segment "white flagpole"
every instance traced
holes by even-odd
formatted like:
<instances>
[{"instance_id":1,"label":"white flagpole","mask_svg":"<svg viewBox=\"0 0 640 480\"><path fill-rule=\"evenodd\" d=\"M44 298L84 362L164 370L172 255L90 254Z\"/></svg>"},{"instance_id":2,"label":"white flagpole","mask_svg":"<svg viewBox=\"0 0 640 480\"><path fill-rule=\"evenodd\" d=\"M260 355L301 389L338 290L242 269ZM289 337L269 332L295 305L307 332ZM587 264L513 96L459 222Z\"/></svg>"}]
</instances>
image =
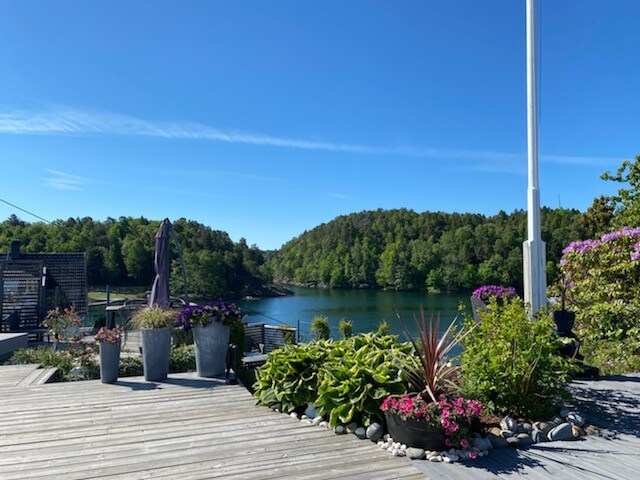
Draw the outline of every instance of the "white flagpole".
<instances>
[{"instance_id":1,"label":"white flagpole","mask_svg":"<svg viewBox=\"0 0 640 480\"><path fill-rule=\"evenodd\" d=\"M525 302L530 303L532 313L536 312L546 305L546 258L545 245L541 238L538 150L538 139L537 90L536 47L535 0L526 0L526 38L527 60L527 108L528 154L528 183L527 198L528 238L523 244L524 270L524 288Z\"/></svg>"}]
</instances>

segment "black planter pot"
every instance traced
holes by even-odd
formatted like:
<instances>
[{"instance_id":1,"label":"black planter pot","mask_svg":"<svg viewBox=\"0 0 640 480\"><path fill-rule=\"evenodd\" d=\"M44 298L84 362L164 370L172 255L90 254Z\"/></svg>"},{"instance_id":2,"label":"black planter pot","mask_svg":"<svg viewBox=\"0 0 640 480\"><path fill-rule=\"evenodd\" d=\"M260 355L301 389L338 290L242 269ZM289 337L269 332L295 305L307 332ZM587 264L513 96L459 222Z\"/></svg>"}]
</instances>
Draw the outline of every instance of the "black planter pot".
<instances>
[{"instance_id":1,"label":"black planter pot","mask_svg":"<svg viewBox=\"0 0 640 480\"><path fill-rule=\"evenodd\" d=\"M570 332L575 322L575 312L565 310L553 311L553 318L557 328L558 332Z\"/></svg>"},{"instance_id":2,"label":"black planter pot","mask_svg":"<svg viewBox=\"0 0 640 480\"><path fill-rule=\"evenodd\" d=\"M410 447L421 448L425 450L443 450L445 447L445 436L443 428L435 428L427 425L420 420L412 419L403 420L400 416L385 412L385 416L388 432L395 442L399 442Z\"/></svg>"}]
</instances>

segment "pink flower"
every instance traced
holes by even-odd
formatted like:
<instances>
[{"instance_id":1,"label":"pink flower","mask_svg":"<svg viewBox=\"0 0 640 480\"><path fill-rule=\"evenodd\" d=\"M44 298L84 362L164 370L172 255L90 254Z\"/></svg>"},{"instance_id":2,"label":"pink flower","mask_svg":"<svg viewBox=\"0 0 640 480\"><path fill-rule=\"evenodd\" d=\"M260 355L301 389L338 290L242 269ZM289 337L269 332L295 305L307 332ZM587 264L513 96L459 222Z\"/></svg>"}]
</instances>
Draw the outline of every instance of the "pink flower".
<instances>
[{"instance_id":1,"label":"pink flower","mask_svg":"<svg viewBox=\"0 0 640 480\"><path fill-rule=\"evenodd\" d=\"M451 440L447 438L446 440L445 438L445 445L448 447L450 447L452 444Z\"/></svg>"},{"instance_id":2,"label":"pink flower","mask_svg":"<svg viewBox=\"0 0 640 480\"><path fill-rule=\"evenodd\" d=\"M448 427L451 432L454 432L458 430L458 424L455 422L450 422Z\"/></svg>"},{"instance_id":3,"label":"pink flower","mask_svg":"<svg viewBox=\"0 0 640 480\"><path fill-rule=\"evenodd\" d=\"M477 457L477 452L473 451L470 451L469 454L469 458L474 459L478 458Z\"/></svg>"},{"instance_id":4,"label":"pink flower","mask_svg":"<svg viewBox=\"0 0 640 480\"><path fill-rule=\"evenodd\" d=\"M442 427L446 429L448 429L450 425L450 422L444 418L442 418L441 423Z\"/></svg>"},{"instance_id":5,"label":"pink flower","mask_svg":"<svg viewBox=\"0 0 640 480\"><path fill-rule=\"evenodd\" d=\"M468 441L467 440L463 438L460 442L461 446L466 449L469 445Z\"/></svg>"}]
</instances>

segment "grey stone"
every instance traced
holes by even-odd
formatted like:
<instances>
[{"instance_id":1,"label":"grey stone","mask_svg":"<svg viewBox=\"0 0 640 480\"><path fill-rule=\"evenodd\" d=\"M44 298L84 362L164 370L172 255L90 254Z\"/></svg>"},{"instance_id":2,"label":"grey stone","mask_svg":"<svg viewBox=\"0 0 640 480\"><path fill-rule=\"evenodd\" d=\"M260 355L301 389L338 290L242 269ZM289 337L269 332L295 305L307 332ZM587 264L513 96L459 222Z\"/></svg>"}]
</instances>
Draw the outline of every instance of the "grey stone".
<instances>
[{"instance_id":1,"label":"grey stone","mask_svg":"<svg viewBox=\"0 0 640 480\"><path fill-rule=\"evenodd\" d=\"M516 430L518 425L516 420L509 416L505 416L505 417L501 419L500 424L502 430L507 430L512 431L512 432Z\"/></svg>"},{"instance_id":2,"label":"grey stone","mask_svg":"<svg viewBox=\"0 0 640 480\"><path fill-rule=\"evenodd\" d=\"M357 428L358 428L358 424L356 422L352 422L346 425L347 434L348 433L354 433Z\"/></svg>"},{"instance_id":3,"label":"grey stone","mask_svg":"<svg viewBox=\"0 0 640 480\"><path fill-rule=\"evenodd\" d=\"M436 462L440 462L442 461L442 457L439 455L428 458L430 459L429 460L429 461Z\"/></svg>"},{"instance_id":4,"label":"grey stone","mask_svg":"<svg viewBox=\"0 0 640 480\"><path fill-rule=\"evenodd\" d=\"M324 428L328 428L329 426L328 422L324 421L323 421L319 423L318 426Z\"/></svg>"},{"instance_id":5,"label":"grey stone","mask_svg":"<svg viewBox=\"0 0 640 480\"><path fill-rule=\"evenodd\" d=\"M379 423L375 422L373 423L367 427L366 432L366 437L375 442L383 436L384 431L383 427Z\"/></svg>"},{"instance_id":6,"label":"grey stone","mask_svg":"<svg viewBox=\"0 0 640 480\"><path fill-rule=\"evenodd\" d=\"M501 430L500 435L503 438L507 438L512 437L516 435L514 431L508 430Z\"/></svg>"},{"instance_id":7,"label":"grey stone","mask_svg":"<svg viewBox=\"0 0 640 480\"><path fill-rule=\"evenodd\" d=\"M570 412L567 416L566 418L568 422L578 427L582 427L585 423L585 420L579 413L575 412Z\"/></svg>"},{"instance_id":8,"label":"grey stone","mask_svg":"<svg viewBox=\"0 0 640 480\"><path fill-rule=\"evenodd\" d=\"M580 427L576 425L572 425L572 435L576 438L583 436L584 436L585 433L583 429Z\"/></svg>"},{"instance_id":9,"label":"grey stone","mask_svg":"<svg viewBox=\"0 0 640 480\"><path fill-rule=\"evenodd\" d=\"M521 433L514 437L507 438L506 440L509 445L516 448L523 448L528 446L533 443L531 436L525 433Z\"/></svg>"},{"instance_id":10,"label":"grey stone","mask_svg":"<svg viewBox=\"0 0 640 480\"><path fill-rule=\"evenodd\" d=\"M305 409L304 413L308 418L313 419L318 415L318 409L312 404L308 404L307 408Z\"/></svg>"},{"instance_id":11,"label":"grey stone","mask_svg":"<svg viewBox=\"0 0 640 480\"><path fill-rule=\"evenodd\" d=\"M364 427L358 427L354 432L354 433L359 439L363 439L367 438L366 435L366 431Z\"/></svg>"},{"instance_id":12,"label":"grey stone","mask_svg":"<svg viewBox=\"0 0 640 480\"><path fill-rule=\"evenodd\" d=\"M546 435L540 430L536 428L534 428L530 434L533 442L536 443L540 443L548 441L548 439Z\"/></svg>"},{"instance_id":13,"label":"grey stone","mask_svg":"<svg viewBox=\"0 0 640 480\"><path fill-rule=\"evenodd\" d=\"M574 439L572 431L572 427L570 423L562 423L556 427L551 430L547 435L548 439L551 441L570 440Z\"/></svg>"},{"instance_id":14,"label":"grey stone","mask_svg":"<svg viewBox=\"0 0 640 480\"><path fill-rule=\"evenodd\" d=\"M489 433L494 435L497 436L501 436L501 429L498 427L492 427L489 431Z\"/></svg>"},{"instance_id":15,"label":"grey stone","mask_svg":"<svg viewBox=\"0 0 640 480\"><path fill-rule=\"evenodd\" d=\"M493 448L498 449L507 447L509 445L505 439L503 437L494 435L493 434L489 434L488 438L492 444Z\"/></svg>"},{"instance_id":16,"label":"grey stone","mask_svg":"<svg viewBox=\"0 0 640 480\"><path fill-rule=\"evenodd\" d=\"M564 419L558 416L557 416L555 418L554 416L553 422L557 425L561 425L559 424L565 423Z\"/></svg>"},{"instance_id":17,"label":"grey stone","mask_svg":"<svg viewBox=\"0 0 640 480\"><path fill-rule=\"evenodd\" d=\"M562 418L566 419L568 416L570 412L568 408L564 407L562 408L561 408L559 413Z\"/></svg>"},{"instance_id":18,"label":"grey stone","mask_svg":"<svg viewBox=\"0 0 640 480\"><path fill-rule=\"evenodd\" d=\"M536 428L541 431L544 435L547 435L549 431L556 427L558 424L554 423L556 422L549 421L547 422L543 421L541 422L537 422Z\"/></svg>"},{"instance_id":19,"label":"grey stone","mask_svg":"<svg viewBox=\"0 0 640 480\"><path fill-rule=\"evenodd\" d=\"M394 450L393 453L393 455L398 457L402 457L406 456L406 455L405 451L399 450Z\"/></svg>"},{"instance_id":20,"label":"grey stone","mask_svg":"<svg viewBox=\"0 0 640 480\"><path fill-rule=\"evenodd\" d=\"M334 432L339 435L346 434L347 432L345 427L340 425L340 426L335 427Z\"/></svg>"},{"instance_id":21,"label":"grey stone","mask_svg":"<svg viewBox=\"0 0 640 480\"><path fill-rule=\"evenodd\" d=\"M525 423L520 424L520 429L521 429L523 433L530 433L532 430L532 425L529 423L525 422Z\"/></svg>"},{"instance_id":22,"label":"grey stone","mask_svg":"<svg viewBox=\"0 0 640 480\"><path fill-rule=\"evenodd\" d=\"M278 410L278 412L281 408L281 404L279 403L275 403L271 405L270 405L269 409L270 408L275 411Z\"/></svg>"},{"instance_id":23,"label":"grey stone","mask_svg":"<svg viewBox=\"0 0 640 480\"><path fill-rule=\"evenodd\" d=\"M474 438L472 442L472 447L476 448L481 451L488 450L490 450L494 448L490 439L488 438Z\"/></svg>"},{"instance_id":24,"label":"grey stone","mask_svg":"<svg viewBox=\"0 0 640 480\"><path fill-rule=\"evenodd\" d=\"M410 447L406 449L406 454L410 459L414 459L421 460L426 458L426 454L425 450L418 448Z\"/></svg>"}]
</instances>

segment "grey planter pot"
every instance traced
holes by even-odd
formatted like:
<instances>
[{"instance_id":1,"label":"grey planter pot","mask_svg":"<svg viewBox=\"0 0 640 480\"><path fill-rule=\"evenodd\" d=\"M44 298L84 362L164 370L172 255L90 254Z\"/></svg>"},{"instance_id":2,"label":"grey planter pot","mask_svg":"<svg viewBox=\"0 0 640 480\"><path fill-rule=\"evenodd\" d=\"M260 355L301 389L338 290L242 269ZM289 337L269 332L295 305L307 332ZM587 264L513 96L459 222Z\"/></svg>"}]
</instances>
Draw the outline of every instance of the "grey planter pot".
<instances>
[{"instance_id":1,"label":"grey planter pot","mask_svg":"<svg viewBox=\"0 0 640 480\"><path fill-rule=\"evenodd\" d=\"M169 365L169 358L171 342L171 328L161 328L157 329L141 329L143 363L145 380L150 381L161 381L166 379L168 375Z\"/></svg>"},{"instance_id":2,"label":"grey planter pot","mask_svg":"<svg viewBox=\"0 0 640 480\"><path fill-rule=\"evenodd\" d=\"M116 382L118 378L119 362L121 346L120 342L117 343L101 342L99 347L100 365L100 377L102 383L112 383Z\"/></svg>"},{"instance_id":3,"label":"grey planter pot","mask_svg":"<svg viewBox=\"0 0 640 480\"><path fill-rule=\"evenodd\" d=\"M226 359L229 342L230 329L226 326L214 321L213 323L205 327L199 326L195 326L193 330L195 349L197 375L201 377L214 377L224 375L226 368Z\"/></svg>"}]
</instances>

